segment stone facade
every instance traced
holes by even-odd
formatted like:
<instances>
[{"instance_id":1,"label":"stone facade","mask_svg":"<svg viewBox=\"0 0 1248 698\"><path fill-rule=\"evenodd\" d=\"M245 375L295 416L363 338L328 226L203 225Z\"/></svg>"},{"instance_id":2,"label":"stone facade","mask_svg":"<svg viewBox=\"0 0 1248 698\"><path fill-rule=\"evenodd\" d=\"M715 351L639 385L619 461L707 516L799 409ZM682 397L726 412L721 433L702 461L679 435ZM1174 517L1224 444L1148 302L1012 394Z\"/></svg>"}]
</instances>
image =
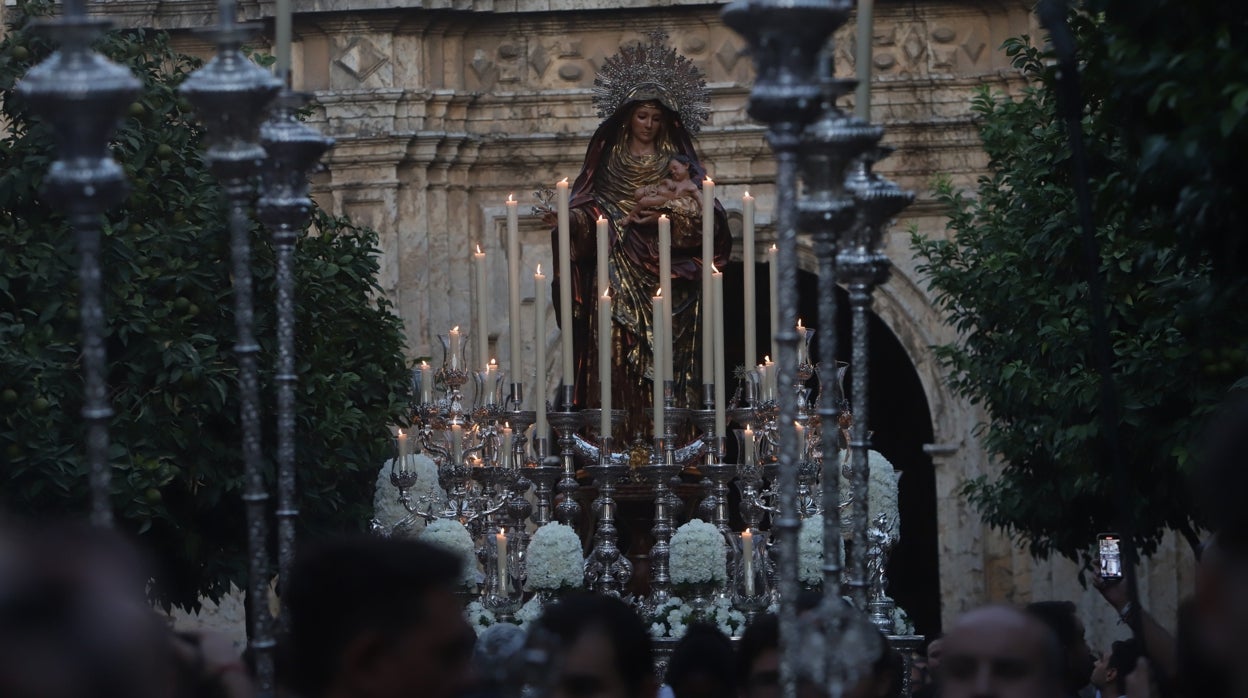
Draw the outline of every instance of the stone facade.
<instances>
[{"instance_id":1,"label":"stone facade","mask_svg":"<svg viewBox=\"0 0 1248 698\"><path fill-rule=\"evenodd\" d=\"M533 190L578 173L589 137L599 122L589 96L596 68L624 42L641 40L653 28L668 30L672 44L705 71L712 96L712 116L698 139L699 151L719 186L718 195L732 214L740 211L740 196L747 189L757 197L760 259L773 234L774 162L760 128L744 113L753 71L742 40L719 21L720 3L577 0L429 0L295 0L294 86L315 93L319 105L312 124L338 140L314 186L321 205L378 229L384 254L380 283L405 320L411 357L435 356L436 334L470 322L470 250L478 243L487 254L495 283L489 325L491 351L506 367L509 342L505 288L504 201L513 192L527 211ZM938 175L969 187L986 165L969 112L970 95L981 85L1009 93L1021 84L998 47L1010 35L1041 33L1027 3L1020 0L941 0L932 2L882 2L877 6L873 45L872 120L887 127L886 140L899 150L879 169L919 195L887 240L896 271L877 295L876 311L904 346L923 386L935 437L928 449L934 467L942 618L946 622L960 611L990 600L1079 599L1097 645L1120 632L1107 606L1077 586L1072 565L1037 561L983 524L956 492L963 481L994 469L972 433L985 415L951 393L928 347L953 339L915 270L907 241L911 227L928 236L946 236L942 212L931 197L931 182ZM213 4L205 1L152 2L106 0L98 6L119 24L174 29L184 50L205 55L211 48L187 30L213 22ZM1145 567L1143 590L1162 618L1171 618L1177 598L1191 588L1191 560L1180 545L1169 545ZM524 356L533 357L533 304L550 312L547 357L557 366L559 342L547 296L535 297L532 281L522 285ZM549 233L535 217L521 217L522 269L551 266ZM852 74L854 29L849 25L836 34L838 71ZM271 22L273 3L242 1L241 17ZM804 269L814 272L814 255L807 245L801 253Z\"/></svg>"}]
</instances>

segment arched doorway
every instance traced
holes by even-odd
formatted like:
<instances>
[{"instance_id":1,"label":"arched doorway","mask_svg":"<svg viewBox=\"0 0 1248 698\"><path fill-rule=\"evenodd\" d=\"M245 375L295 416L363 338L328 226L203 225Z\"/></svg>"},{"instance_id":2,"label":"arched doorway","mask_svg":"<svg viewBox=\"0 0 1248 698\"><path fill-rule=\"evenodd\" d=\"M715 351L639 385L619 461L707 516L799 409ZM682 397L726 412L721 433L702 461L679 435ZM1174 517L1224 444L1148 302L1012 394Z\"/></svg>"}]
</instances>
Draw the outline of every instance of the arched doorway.
<instances>
[{"instance_id":1,"label":"arched doorway","mask_svg":"<svg viewBox=\"0 0 1248 698\"><path fill-rule=\"evenodd\" d=\"M931 458L922 448L933 441L932 418L924 389L913 363L899 339L873 312L868 326L871 355L870 391L872 447L881 452L902 474L899 486L899 505L902 519L899 541L891 555L888 568L889 594L906 610L920 635L940 632L941 617L936 515L935 475ZM740 261L732 261L724 271L725 318L740 318L743 312L743 268ZM817 326L817 275L799 270L799 315L808 327ZM758 351L768 352L770 322L766 264L757 264L758 294ZM743 323L725 322L726 366L735 367L745 364ZM841 361L849 361L850 318L847 293L838 288L838 356Z\"/></svg>"}]
</instances>

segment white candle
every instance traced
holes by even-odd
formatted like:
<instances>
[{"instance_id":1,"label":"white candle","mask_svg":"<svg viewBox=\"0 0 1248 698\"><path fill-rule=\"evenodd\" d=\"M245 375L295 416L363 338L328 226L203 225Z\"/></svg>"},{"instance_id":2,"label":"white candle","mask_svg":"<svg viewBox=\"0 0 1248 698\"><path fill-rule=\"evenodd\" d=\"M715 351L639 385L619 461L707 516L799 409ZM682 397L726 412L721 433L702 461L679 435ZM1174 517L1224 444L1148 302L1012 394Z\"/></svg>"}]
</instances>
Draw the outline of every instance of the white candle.
<instances>
[{"instance_id":1,"label":"white candle","mask_svg":"<svg viewBox=\"0 0 1248 698\"><path fill-rule=\"evenodd\" d=\"M754 228L755 224L754 198L747 191L743 196L743 265L744 305L744 342L746 367L757 360L756 332L756 307L755 242Z\"/></svg>"},{"instance_id":2,"label":"white candle","mask_svg":"<svg viewBox=\"0 0 1248 698\"><path fill-rule=\"evenodd\" d=\"M511 467L511 455L513 444L514 434L508 423L504 423L500 444L500 464L504 467Z\"/></svg>"},{"instance_id":3,"label":"white candle","mask_svg":"<svg viewBox=\"0 0 1248 698\"><path fill-rule=\"evenodd\" d=\"M485 379L483 388L486 394L483 401L487 406L492 406L496 404L498 368L496 360L490 359L486 367Z\"/></svg>"},{"instance_id":4,"label":"white candle","mask_svg":"<svg viewBox=\"0 0 1248 698\"><path fill-rule=\"evenodd\" d=\"M723 289L723 273L713 267L712 286L713 311L714 315L713 322L715 349L713 357L714 367L715 433L717 437L726 437L726 390L725 359L723 350L724 342Z\"/></svg>"},{"instance_id":5,"label":"white candle","mask_svg":"<svg viewBox=\"0 0 1248 698\"><path fill-rule=\"evenodd\" d=\"M510 194L507 201L507 237L509 310L508 323L510 338L510 355L511 381L518 384L522 382L522 339L519 330L522 326L521 315L520 277L521 265L518 226L517 203Z\"/></svg>"},{"instance_id":6,"label":"white candle","mask_svg":"<svg viewBox=\"0 0 1248 698\"><path fill-rule=\"evenodd\" d=\"M771 356L779 356L778 345L775 338L778 328L779 311L778 304L778 286L777 247L774 243L767 251L767 258L769 270L769 290L770 322L769 333L771 337Z\"/></svg>"},{"instance_id":7,"label":"white candle","mask_svg":"<svg viewBox=\"0 0 1248 698\"><path fill-rule=\"evenodd\" d=\"M742 458L742 463L749 465L754 464L756 460L755 451L755 435L751 427L747 425L743 432L742 447L743 451Z\"/></svg>"},{"instance_id":8,"label":"white candle","mask_svg":"<svg viewBox=\"0 0 1248 698\"><path fill-rule=\"evenodd\" d=\"M713 315L714 310L711 287L712 283L711 279L713 260L714 216L714 182L708 175L703 182L702 212L703 226L702 253L702 348L701 379L703 384L713 383L713 368L714 364Z\"/></svg>"},{"instance_id":9,"label":"white candle","mask_svg":"<svg viewBox=\"0 0 1248 698\"><path fill-rule=\"evenodd\" d=\"M450 340L450 367L452 371L460 369L459 362L461 343L461 335L458 325L449 332Z\"/></svg>"},{"instance_id":10,"label":"white candle","mask_svg":"<svg viewBox=\"0 0 1248 698\"><path fill-rule=\"evenodd\" d=\"M535 340L534 344L536 369L535 384L536 417L534 438L547 438L549 432L547 424L546 399L547 386L546 337L546 277L542 273L539 264L534 275L535 291Z\"/></svg>"},{"instance_id":11,"label":"white candle","mask_svg":"<svg viewBox=\"0 0 1248 698\"><path fill-rule=\"evenodd\" d=\"M660 215L658 223L659 241L659 278L662 298L672 299L671 277L671 236L670 219L665 215ZM672 305L669 303L664 306L663 326L663 336L668 346L672 345L674 336L672 324ZM673 361L674 351L667 351L662 369L662 380L674 380L674 372Z\"/></svg>"},{"instance_id":12,"label":"white candle","mask_svg":"<svg viewBox=\"0 0 1248 698\"><path fill-rule=\"evenodd\" d=\"M745 596L754 596L755 592L755 586L753 570L753 536L751 531L747 529L742 532L742 545L743 565L742 570L745 586Z\"/></svg>"},{"instance_id":13,"label":"white candle","mask_svg":"<svg viewBox=\"0 0 1248 698\"><path fill-rule=\"evenodd\" d=\"M766 370L767 380L768 386L767 390L771 400L778 400L777 394L778 372L775 363L767 356L764 363Z\"/></svg>"},{"instance_id":14,"label":"white candle","mask_svg":"<svg viewBox=\"0 0 1248 698\"><path fill-rule=\"evenodd\" d=\"M796 327L796 332L798 336L797 349L797 364L800 365L807 362L806 343L808 329L804 327L799 317Z\"/></svg>"},{"instance_id":15,"label":"white candle","mask_svg":"<svg viewBox=\"0 0 1248 698\"><path fill-rule=\"evenodd\" d=\"M601 401L600 435L605 438L611 436L611 419L612 401L611 342L612 302L609 292L604 290L599 298L598 309L598 354Z\"/></svg>"},{"instance_id":16,"label":"white candle","mask_svg":"<svg viewBox=\"0 0 1248 698\"><path fill-rule=\"evenodd\" d=\"M451 424L451 455L452 463L456 465L462 464L463 460L462 452L463 438L463 427L459 424Z\"/></svg>"},{"instance_id":17,"label":"white candle","mask_svg":"<svg viewBox=\"0 0 1248 698\"><path fill-rule=\"evenodd\" d=\"M478 244L473 257L473 264L476 292L476 360L478 366L487 366L489 361L487 321L488 317L487 302L488 292L487 287L486 256Z\"/></svg>"},{"instance_id":18,"label":"white candle","mask_svg":"<svg viewBox=\"0 0 1248 698\"><path fill-rule=\"evenodd\" d=\"M557 183L559 269L560 289L561 347L562 370L561 379L564 386L574 386L574 375L572 317L572 286L570 254L569 189L567 178ZM571 405L564 405L563 410L571 409Z\"/></svg>"},{"instance_id":19,"label":"white candle","mask_svg":"<svg viewBox=\"0 0 1248 698\"><path fill-rule=\"evenodd\" d=\"M604 217L599 216L596 227L597 257L597 296L606 293L610 285L608 268L609 250L609 222Z\"/></svg>"},{"instance_id":20,"label":"white candle","mask_svg":"<svg viewBox=\"0 0 1248 698\"><path fill-rule=\"evenodd\" d=\"M501 595L507 595L509 582L507 571L507 539L504 528L500 530L496 535L496 544L498 592Z\"/></svg>"},{"instance_id":21,"label":"white candle","mask_svg":"<svg viewBox=\"0 0 1248 698\"><path fill-rule=\"evenodd\" d=\"M420 394L420 399L421 403L428 404L433 402L432 396L433 392L433 374L431 366L426 361L422 360L420 368L421 379Z\"/></svg>"},{"instance_id":22,"label":"white candle","mask_svg":"<svg viewBox=\"0 0 1248 698\"><path fill-rule=\"evenodd\" d=\"M400 469L404 469L406 458L408 453L407 436L401 428L397 433L398 447L398 456Z\"/></svg>"},{"instance_id":23,"label":"white candle","mask_svg":"<svg viewBox=\"0 0 1248 698\"><path fill-rule=\"evenodd\" d=\"M794 429L799 452L799 459L804 462L807 456L807 445L806 441L805 428L801 423L794 421Z\"/></svg>"},{"instance_id":24,"label":"white candle","mask_svg":"<svg viewBox=\"0 0 1248 698\"><path fill-rule=\"evenodd\" d=\"M653 297L652 326L654 361L654 367L660 366L664 363L663 352L668 340L663 335L662 320L664 309L665 299L661 290ZM654 380L653 385L653 410L654 438L661 438L664 433L664 392L662 380ZM655 368L656 376L659 371Z\"/></svg>"}]
</instances>

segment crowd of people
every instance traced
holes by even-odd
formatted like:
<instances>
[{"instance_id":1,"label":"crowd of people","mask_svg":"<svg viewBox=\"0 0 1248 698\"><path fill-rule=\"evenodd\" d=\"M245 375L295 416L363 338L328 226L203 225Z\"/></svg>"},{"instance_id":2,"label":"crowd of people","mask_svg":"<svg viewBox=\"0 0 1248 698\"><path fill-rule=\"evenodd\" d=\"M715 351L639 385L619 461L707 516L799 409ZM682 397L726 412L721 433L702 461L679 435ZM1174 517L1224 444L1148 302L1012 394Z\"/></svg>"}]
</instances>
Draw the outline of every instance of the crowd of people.
<instances>
[{"instance_id":1,"label":"crowd of people","mask_svg":"<svg viewBox=\"0 0 1248 698\"><path fill-rule=\"evenodd\" d=\"M295 698L491 697L762 698L781 695L780 622L771 614L757 617L734 644L712 625L691 625L659 677L648 629L634 608L613 596L571 594L552 604L525 630L511 624L497 624L477 635L464 618L454 588L461 578L460 557L417 540L365 537L318 542L303 549L283 590L283 632L275 649L277 695ZM1248 698L1248 591L1248 509L1238 501L1244 486L1243 455L1248 449L1248 401L1229 410L1205 443L1202 505L1214 527L1199 559L1194 594L1171 625L1132 601L1123 582L1096 578L1095 585L1132 631L1133 637L1093 651L1074 604L1064 601L978 607L957 617L911 666L881 637L858 636L880 651L842 686L846 698L900 698L908 693L926 698L1224 698ZM247 698L256 694L250 655L217 635L175 632L149 602L150 568L138 550L113 531L77 525L22 528L0 527L0 695L4 698ZM794 667L800 697L828 695L818 641L802 643ZM799 610L815 629L827 610L820 597L799 599Z\"/></svg>"}]
</instances>

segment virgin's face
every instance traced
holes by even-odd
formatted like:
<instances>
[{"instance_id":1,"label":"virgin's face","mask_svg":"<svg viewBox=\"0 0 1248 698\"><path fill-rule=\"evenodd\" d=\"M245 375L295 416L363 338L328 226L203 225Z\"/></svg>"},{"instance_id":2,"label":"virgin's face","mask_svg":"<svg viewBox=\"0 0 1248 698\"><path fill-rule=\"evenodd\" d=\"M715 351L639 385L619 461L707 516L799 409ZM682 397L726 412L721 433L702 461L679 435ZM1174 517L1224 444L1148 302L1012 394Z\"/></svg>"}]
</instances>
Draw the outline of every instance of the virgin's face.
<instances>
[{"instance_id":1,"label":"virgin's face","mask_svg":"<svg viewBox=\"0 0 1248 698\"><path fill-rule=\"evenodd\" d=\"M635 142L642 145L650 145L655 142L662 128L664 116L663 112L660 108L644 104L634 109L630 121L630 132Z\"/></svg>"}]
</instances>

